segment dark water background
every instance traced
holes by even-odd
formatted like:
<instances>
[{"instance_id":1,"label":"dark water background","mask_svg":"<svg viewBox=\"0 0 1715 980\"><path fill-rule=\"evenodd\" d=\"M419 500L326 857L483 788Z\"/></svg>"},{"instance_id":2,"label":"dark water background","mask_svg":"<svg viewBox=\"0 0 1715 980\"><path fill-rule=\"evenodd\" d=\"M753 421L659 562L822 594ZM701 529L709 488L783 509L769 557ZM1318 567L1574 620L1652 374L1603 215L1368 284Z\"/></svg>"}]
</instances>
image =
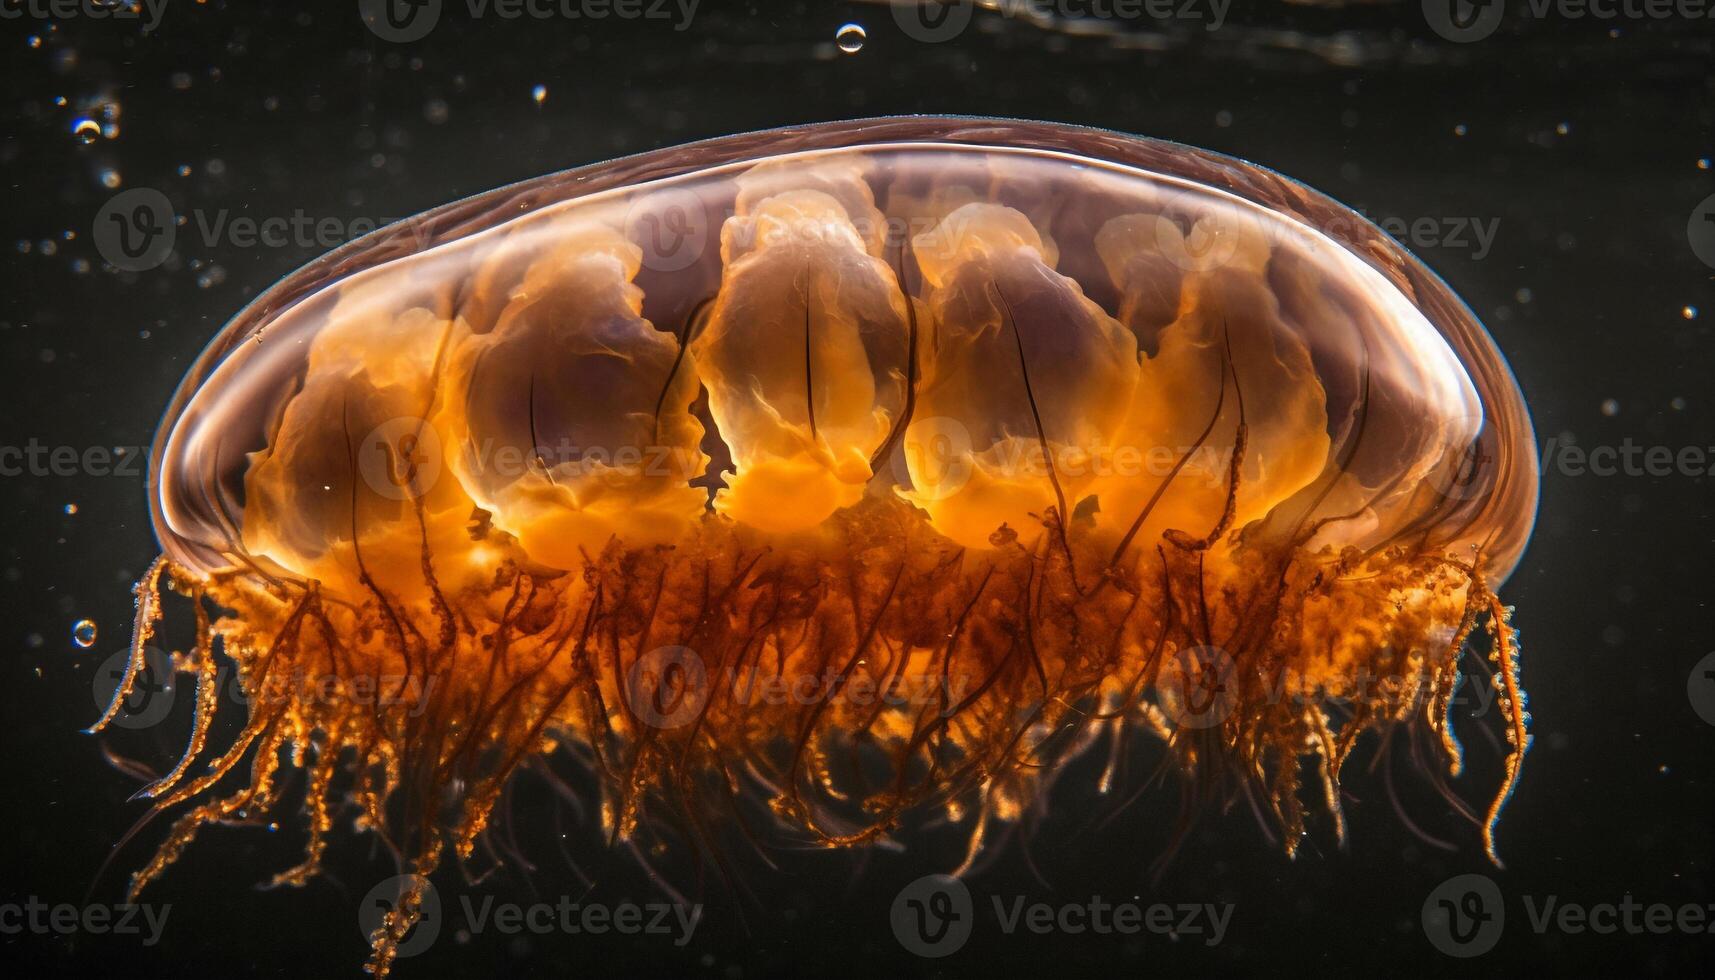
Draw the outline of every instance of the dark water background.
<instances>
[{"instance_id":1,"label":"dark water background","mask_svg":"<svg viewBox=\"0 0 1715 980\"><path fill-rule=\"evenodd\" d=\"M1715 274L1688 242L1688 221L1714 187L1715 80L1715 21L1532 19L1518 3L1493 38L1463 45L1435 36L1415 2L1316 6L1255 3L1218 29L1140 21L1098 37L985 11L953 42L917 43L877 4L704 2L683 31L664 21L472 20L456 2L426 39L394 45L367 31L350 2L249 4L171 0L156 31L105 19L1 21L0 444L147 447L161 411L200 347L256 292L325 249L310 242L246 249L181 228L175 259L135 275L104 268L89 229L114 188L160 188L182 214L396 218L516 180L630 152L787 123L912 112L995 114L1097 125L1204 146L1280 169L1378 218L1431 219L1437 240L1407 240L1484 318L1519 377L1541 439L1581 445L1703 447L1715 463ZM1506 870L1488 868L1472 832L1425 792L1401 789L1414 820L1461 845L1453 854L1421 843L1396 816L1379 781L1351 771L1351 842L1343 852L1319 818L1297 861L1286 860L1243 811L1207 818L1159 884L1147 874L1173 823L1171 795L1149 795L1103 833L1075 833L1098 804L1084 781L1069 779L1030 848L1044 885L1015 850L970 883L980 908L995 894L1050 901L1232 902L1226 939L1001 934L988 917L964 949L944 960L915 959L894 940L888 908L904 883L957 862L936 842L859 861L817 853L742 874L752 901L707 882L708 919L684 948L653 938L443 936L398 976L1126 976L1226 974L1710 975L1715 934L1537 934L1524 902L1711 904L1715 731L1692 707L1693 666L1713 651L1711 479L1705 474L1591 476L1548 467L1534 542L1502 596L1517 607L1537 742L1500 832ZM0 476L0 813L0 903L79 903L109 848L143 809L88 735L95 667L127 640L131 582L156 553L141 475ZM333 876L296 892L258 892L253 885L296 860L302 834L288 811L279 830L211 829L147 899L173 904L166 936L147 949L134 937L0 934L0 973L17 976L356 976L365 952L353 908L386 863L347 839L329 857ZM1506 932L1485 956L1449 960L1426 940L1420 911L1437 884L1466 871L1489 874L1506 898ZM517 835L536 872L506 871L469 893L532 902L583 891L561 859L548 798L521 790ZM565 844L601 881L590 900L659 899L584 829ZM107 741L158 768L175 759L186 720ZM1496 777L1495 755L1476 734L1462 792L1484 803ZM102 114L91 99L118 104L117 132L84 145L73 120ZM124 873L147 857L135 844L97 888L96 901L117 902ZM1492 245L1448 240L1463 218L1494 227ZM861 52L842 54L833 38L846 21L868 29ZM73 645L74 622L99 624L93 649ZM463 889L455 875L441 883L449 906Z\"/></svg>"}]
</instances>

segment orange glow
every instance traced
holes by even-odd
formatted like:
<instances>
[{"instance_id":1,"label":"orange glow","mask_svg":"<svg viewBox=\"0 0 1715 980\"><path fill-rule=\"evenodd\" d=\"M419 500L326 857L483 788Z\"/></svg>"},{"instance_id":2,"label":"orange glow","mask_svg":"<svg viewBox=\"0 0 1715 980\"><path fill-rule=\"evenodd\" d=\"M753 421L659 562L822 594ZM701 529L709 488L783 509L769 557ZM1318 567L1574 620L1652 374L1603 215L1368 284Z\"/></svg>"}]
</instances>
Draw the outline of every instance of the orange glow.
<instances>
[{"instance_id":1,"label":"orange glow","mask_svg":"<svg viewBox=\"0 0 1715 980\"><path fill-rule=\"evenodd\" d=\"M243 736L192 779L211 712L200 712L185 762L148 792L161 810L190 804L156 857L132 878L133 894L165 870L209 820L273 805L282 755L309 771L310 853L279 880L299 884L317 872L335 774L352 771L368 829L387 835L421 875L471 852L506 781L522 762L576 744L603 777L605 828L626 840L663 808L720 815L739 797L767 799L783 834L848 847L894 835L912 812L938 807L969 830L971 858L997 823L1014 820L1063 762L1139 734L1162 741L1201 803L1256 791L1292 852L1318 808L1343 840L1340 776L1360 733L1403 722L1433 733L1451 776L1462 767L1447 715L1462 648L1481 623L1489 630L1511 751L1481 838L1495 858L1494 827L1530 739L1508 614L1492 590L1522 552L1536 502L1532 438L1516 388L1477 324L1438 280L1349 211L1253 167L1166 145L1046 126L978 127L911 119L761 134L542 179L514 205L425 216L429 249L402 255L384 231L358 264L289 281L233 326L175 405L158 459L157 525L168 553L140 586L136 661L158 617L158 578L218 607L183 664L208 682L218 651L235 662L252 707ZM378 976L416 915L408 895L372 939ZM390 705L305 683L326 676L379 683ZM208 798L216 781L250 757L252 774L235 794ZM1317 761L1318 785L1299 785L1303 758Z\"/></svg>"}]
</instances>

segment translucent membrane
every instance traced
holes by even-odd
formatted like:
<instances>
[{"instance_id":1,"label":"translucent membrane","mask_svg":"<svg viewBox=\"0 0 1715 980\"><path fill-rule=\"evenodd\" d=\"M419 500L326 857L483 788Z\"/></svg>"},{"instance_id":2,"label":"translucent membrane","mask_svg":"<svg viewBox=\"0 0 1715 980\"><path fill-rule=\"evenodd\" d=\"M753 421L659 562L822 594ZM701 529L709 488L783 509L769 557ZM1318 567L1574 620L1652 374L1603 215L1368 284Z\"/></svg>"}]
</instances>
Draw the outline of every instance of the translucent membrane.
<instances>
[{"instance_id":1,"label":"translucent membrane","mask_svg":"<svg viewBox=\"0 0 1715 980\"><path fill-rule=\"evenodd\" d=\"M505 777L524 755L568 746L604 775L607 827L630 837L656 805L707 810L764 800L781 832L845 846L892 834L918 805L943 807L970 826L973 855L993 821L1014 819L1059 763L1135 729L1164 739L1196 796L1265 798L1291 849L1301 833L1300 757L1320 760L1320 798L1343 835L1338 774L1360 730L1413 721L1455 776L1461 763L1445 714L1465 640L1486 616L1508 725L1507 781L1482 824L1486 847L1528 741L1513 639L1493 589L1518 561L1533 520L1537 482L1530 424L1509 371L1469 311L1432 273L1352 211L1265 169L1182 146L1063 126L922 118L832 124L733 137L545 177L430 212L325 257L270 290L226 328L184 384L157 442L155 520L171 569L195 594L231 611L209 628L257 691L248 738L296 742L320 731L327 771L350 748L371 818L427 873L447 840L467 854ZM304 695L298 677L433 679L427 710L407 716ZM374 939L381 970L413 913L408 900ZM461 817L431 817L450 786L463 787Z\"/></svg>"}]
</instances>

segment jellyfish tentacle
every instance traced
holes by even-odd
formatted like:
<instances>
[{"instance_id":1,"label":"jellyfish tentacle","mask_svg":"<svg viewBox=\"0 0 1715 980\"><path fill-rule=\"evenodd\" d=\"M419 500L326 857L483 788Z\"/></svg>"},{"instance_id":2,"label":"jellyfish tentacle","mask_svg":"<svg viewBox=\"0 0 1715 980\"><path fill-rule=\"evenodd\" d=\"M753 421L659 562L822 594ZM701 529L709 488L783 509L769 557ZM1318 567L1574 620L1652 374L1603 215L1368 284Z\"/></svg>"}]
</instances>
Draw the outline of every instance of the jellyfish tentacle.
<instances>
[{"instance_id":1,"label":"jellyfish tentacle","mask_svg":"<svg viewBox=\"0 0 1715 980\"><path fill-rule=\"evenodd\" d=\"M131 693L137 676L144 664L147 644L153 634L161 615L159 590L161 577L175 566L167 554L163 553L154 560L134 588L136 608L130 654L123 674L106 709L96 722L86 729L89 734L99 733L118 715Z\"/></svg>"},{"instance_id":2,"label":"jellyfish tentacle","mask_svg":"<svg viewBox=\"0 0 1715 980\"><path fill-rule=\"evenodd\" d=\"M1226 390L1226 375L1230 365L1224 360L1221 367L1219 393L1214 410L1207 425L1192 445L1180 455L1164 479L1160 482L1120 540L1109 563L1111 568L1117 568L1134 539L1164 495L1192 458L1203 446L1211 435L1219 420Z\"/></svg>"},{"instance_id":3,"label":"jellyfish tentacle","mask_svg":"<svg viewBox=\"0 0 1715 980\"><path fill-rule=\"evenodd\" d=\"M1489 613L1489 627L1496 639L1492 655L1504 688L1503 708L1508 720L1507 737L1511 747L1505 761L1503 782L1485 815L1482 834L1485 853L1498 868L1503 866L1496 847L1495 832L1504 808L1513 795L1521 776L1523 759L1532 742L1526 698L1521 686L1516 633L1511 624L1511 612L1488 587L1479 574L1478 585L1486 597Z\"/></svg>"},{"instance_id":4,"label":"jellyfish tentacle","mask_svg":"<svg viewBox=\"0 0 1715 980\"><path fill-rule=\"evenodd\" d=\"M178 818L150 861L131 876L126 895L127 902L135 902L142 891L178 860L204 826L225 819L255 802L263 811L272 806L273 777L279 765L278 750L286 734L278 713L252 726L254 734L243 738L216 765L215 771L197 783L191 792L175 795L157 803L151 813L163 812L210 787L234 767L254 742L257 747L253 758L249 783L231 795L196 807Z\"/></svg>"},{"instance_id":5,"label":"jellyfish tentacle","mask_svg":"<svg viewBox=\"0 0 1715 980\"><path fill-rule=\"evenodd\" d=\"M803 349L804 393L810 440L813 445L821 442L816 420L816 390L814 380L812 318L811 305L807 286L800 286L800 298L803 308ZM801 278L808 274L801 273Z\"/></svg>"},{"instance_id":6,"label":"jellyfish tentacle","mask_svg":"<svg viewBox=\"0 0 1715 980\"><path fill-rule=\"evenodd\" d=\"M718 296L712 294L697 301L687 315L681 329L675 336L676 348L674 359L664 381L653 412L653 440L658 444L661 440L661 419L665 405L688 351L708 318L708 314Z\"/></svg>"},{"instance_id":7,"label":"jellyfish tentacle","mask_svg":"<svg viewBox=\"0 0 1715 980\"><path fill-rule=\"evenodd\" d=\"M1238 419L1228 467L1226 496L1222 512L1210 532L1201 539L1192 539L1186 532L1172 528L1166 530L1163 537L1185 551L1204 552L1228 532L1236 515L1249 432L1241 380L1232 363L1230 336L1224 330L1225 344L1225 365L1223 369L1223 380L1230 373L1237 403ZM1219 418L1219 407L1215 416Z\"/></svg>"},{"instance_id":8,"label":"jellyfish tentacle","mask_svg":"<svg viewBox=\"0 0 1715 980\"><path fill-rule=\"evenodd\" d=\"M1070 517L1065 493L1060 481L1054 452L1042 422L1041 413L1030 377L1029 364L1016 318L1010 303L997 282L991 287L1000 302L1016 348L1018 367L1039 450L1043 456L1046 474L1055 496L1055 514L1052 522L1072 576L1075 589L1081 593L1082 589L1077 586L1075 561L1068 536L1067 523Z\"/></svg>"},{"instance_id":9,"label":"jellyfish tentacle","mask_svg":"<svg viewBox=\"0 0 1715 980\"><path fill-rule=\"evenodd\" d=\"M907 317L907 339L905 389L905 402L887 437L871 457L870 466L872 472L878 472L880 466L892 453L915 416L920 372L919 335L919 318L916 300L905 284L905 257L911 245L907 237L900 245L894 269L896 285L903 299Z\"/></svg>"},{"instance_id":10,"label":"jellyfish tentacle","mask_svg":"<svg viewBox=\"0 0 1715 980\"><path fill-rule=\"evenodd\" d=\"M308 834L303 858L297 865L277 873L264 887L270 889L281 887L301 887L320 874L322 857L326 848L326 839L333 823L328 803L333 780L341 765L343 719L335 719L327 730L315 764L311 769L305 793L305 802Z\"/></svg>"},{"instance_id":11,"label":"jellyfish tentacle","mask_svg":"<svg viewBox=\"0 0 1715 980\"><path fill-rule=\"evenodd\" d=\"M204 602L205 593L202 584L192 584L190 596L195 614L195 638L192 656L197 683L192 733L178 762L170 771L134 794L133 799L152 798L169 789L181 779L204 748L217 707L218 690L217 679L219 665L213 652L209 617Z\"/></svg>"},{"instance_id":12,"label":"jellyfish tentacle","mask_svg":"<svg viewBox=\"0 0 1715 980\"><path fill-rule=\"evenodd\" d=\"M380 925L370 935L371 955L364 968L378 980L383 980L389 974L396 959L398 946L422 918L422 904L429 887L428 877L438 864L439 846L433 845L422 853L413 863L404 883L401 895L384 914Z\"/></svg>"},{"instance_id":13,"label":"jellyfish tentacle","mask_svg":"<svg viewBox=\"0 0 1715 980\"><path fill-rule=\"evenodd\" d=\"M1319 706L1309 705L1306 709L1305 715L1315 734L1315 743L1318 747L1319 774L1324 788L1324 806L1335 822L1335 833L1338 846L1345 848L1347 841L1347 824L1341 796L1340 768L1343 762L1334 745L1335 739L1329 728L1327 716Z\"/></svg>"},{"instance_id":14,"label":"jellyfish tentacle","mask_svg":"<svg viewBox=\"0 0 1715 980\"><path fill-rule=\"evenodd\" d=\"M1451 715L1454 695L1461 677L1458 665L1458 659L1476 625L1478 614L1478 598L1475 594L1474 582L1468 580L1467 594L1463 612L1450 644L1429 710L1429 725L1439 737L1449 776L1457 778L1464 770L1463 747L1454 732Z\"/></svg>"}]
</instances>

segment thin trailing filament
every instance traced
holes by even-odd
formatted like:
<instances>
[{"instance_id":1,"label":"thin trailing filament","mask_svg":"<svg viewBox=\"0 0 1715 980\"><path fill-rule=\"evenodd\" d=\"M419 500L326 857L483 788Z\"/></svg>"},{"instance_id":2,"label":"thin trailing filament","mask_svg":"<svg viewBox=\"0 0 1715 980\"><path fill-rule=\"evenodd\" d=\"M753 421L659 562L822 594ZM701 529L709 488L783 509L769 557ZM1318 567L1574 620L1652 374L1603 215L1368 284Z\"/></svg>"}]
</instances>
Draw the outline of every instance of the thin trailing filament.
<instances>
[{"instance_id":1,"label":"thin trailing filament","mask_svg":"<svg viewBox=\"0 0 1715 980\"><path fill-rule=\"evenodd\" d=\"M1521 775L1523 758L1532 743L1526 697L1520 682L1519 651L1515 632L1510 624L1511 612L1482 582L1478 572L1474 577L1476 587L1486 593L1486 602L1489 608L1489 626L1495 640L1492 657L1504 689L1501 704L1508 722L1506 735L1510 750L1506 758L1504 783L1487 810L1483 826L1484 852L1497 866L1501 865L1495 841L1495 831L1504 807L1517 787Z\"/></svg>"},{"instance_id":2,"label":"thin trailing filament","mask_svg":"<svg viewBox=\"0 0 1715 980\"><path fill-rule=\"evenodd\" d=\"M165 554L153 561L133 590L136 608L130 651L123 674L109 704L99 719L86 730L91 733L99 733L122 711L126 700L132 693L137 676L144 666L146 649L160 619L159 584L162 575L167 572L171 563Z\"/></svg>"}]
</instances>

